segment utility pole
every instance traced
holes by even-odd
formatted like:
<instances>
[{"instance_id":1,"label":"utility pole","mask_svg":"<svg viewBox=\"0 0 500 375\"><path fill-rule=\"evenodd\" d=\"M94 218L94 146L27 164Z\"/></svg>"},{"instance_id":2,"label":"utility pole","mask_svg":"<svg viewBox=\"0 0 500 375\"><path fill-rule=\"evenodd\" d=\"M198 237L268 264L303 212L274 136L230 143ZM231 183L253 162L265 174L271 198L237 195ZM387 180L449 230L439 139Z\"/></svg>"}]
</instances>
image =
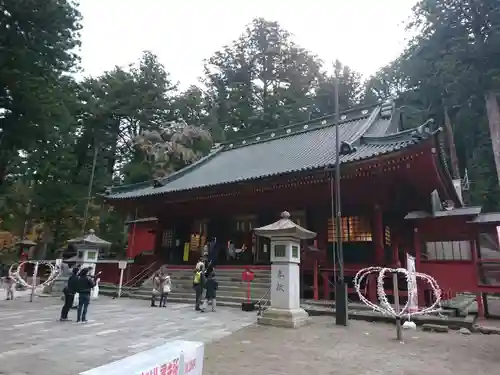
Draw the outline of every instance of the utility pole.
<instances>
[{"instance_id":1,"label":"utility pole","mask_svg":"<svg viewBox=\"0 0 500 375\"><path fill-rule=\"evenodd\" d=\"M96 165L98 150L95 143L94 144L94 149L93 160L92 164L91 175L88 188L87 202L86 202L83 221L82 228L82 235L85 235L86 226L87 220L88 222L89 207L92 195L92 191L94 179Z\"/></svg>"},{"instance_id":2,"label":"utility pole","mask_svg":"<svg viewBox=\"0 0 500 375\"><path fill-rule=\"evenodd\" d=\"M344 263L341 228L341 220L342 216L341 211L341 203L340 180L341 176L340 169L340 145L341 143L339 131L340 117L339 94L339 81L338 77L335 77L335 135L336 139L335 152L335 205L336 215L335 219L336 244L335 248L339 266L339 270L338 277L335 281L335 299L336 325L340 325L347 326L348 320L347 286L344 277Z\"/></svg>"}]
</instances>

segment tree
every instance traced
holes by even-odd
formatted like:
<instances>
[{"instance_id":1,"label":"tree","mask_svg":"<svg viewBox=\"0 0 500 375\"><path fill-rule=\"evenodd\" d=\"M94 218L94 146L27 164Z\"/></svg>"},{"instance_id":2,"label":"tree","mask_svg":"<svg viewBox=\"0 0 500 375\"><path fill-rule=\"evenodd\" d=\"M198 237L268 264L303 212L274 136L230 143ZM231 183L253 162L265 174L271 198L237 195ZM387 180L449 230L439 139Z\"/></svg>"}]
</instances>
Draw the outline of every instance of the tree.
<instances>
[{"instance_id":1,"label":"tree","mask_svg":"<svg viewBox=\"0 0 500 375\"><path fill-rule=\"evenodd\" d=\"M368 83L368 94L398 92L400 104L415 115L410 126L415 126L425 118L431 117L453 131L456 144L457 158L460 169L471 168L470 177L480 179L473 182L471 195L474 203L483 204L488 210L499 206L479 191L487 187L489 193L495 196L496 192L492 187L491 181L486 181L494 174L494 169L485 172L484 168L491 168L493 164L487 160L493 155L491 151L491 139L485 139L485 131L496 124L500 127L500 114L494 93L498 90L500 58L497 49L500 37L500 10L496 1L492 0L481 1L477 0L421 0L414 8L414 17L408 26L418 33L400 57L392 64L383 70ZM489 100L489 118L486 114L486 103L485 98ZM453 173L457 175L456 166Z\"/></svg>"},{"instance_id":2,"label":"tree","mask_svg":"<svg viewBox=\"0 0 500 375\"><path fill-rule=\"evenodd\" d=\"M210 96L203 90L196 86L192 86L175 97L173 101L173 105L175 113L175 117L194 127L201 127L210 132L211 136L215 142L224 140L224 132L217 120L216 116L214 114L214 107Z\"/></svg>"},{"instance_id":3,"label":"tree","mask_svg":"<svg viewBox=\"0 0 500 375\"><path fill-rule=\"evenodd\" d=\"M36 146L37 140L43 139L54 123L63 123L70 120L70 115L64 105L65 85L63 76L74 69L78 60L74 49L79 46L80 15L73 1L67 0L22 0L12 1L0 0L0 185L4 182L12 163L17 157L18 152L28 150Z\"/></svg>"},{"instance_id":4,"label":"tree","mask_svg":"<svg viewBox=\"0 0 500 375\"><path fill-rule=\"evenodd\" d=\"M363 88L363 83L361 79L361 75L357 72L353 71L349 66L343 65L338 59L334 65L334 70L333 75L324 74L321 78L314 99L314 103L317 116L323 116L331 114L336 112L334 97L335 99L335 80L338 79L339 101L339 106L341 110L345 110L359 104Z\"/></svg>"},{"instance_id":5,"label":"tree","mask_svg":"<svg viewBox=\"0 0 500 375\"><path fill-rule=\"evenodd\" d=\"M294 43L286 30L282 29L278 23L258 18L249 25L243 35L230 45L217 52L206 61L204 82L210 97L210 112L226 131L226 138L238 137L308 119L310 111L313 109L314 91L318 86L321 76L321 63L316 57Z\"/></svg>"},{"instance_id":6,"label":"tree","mask_svg":"<svg viewBox=\"0 0 500 375\"><path fill-rule=\"evenodd\" d=\"M170 123L163 126L163 131L150 131L146 130L135 138L135 145L146 154L145 163L152 172L152 177L161 179L201 158L210 150L212 143L212 139L210 133L202 128L188 125L185 123Z\"/></svg>"}]
</instances>

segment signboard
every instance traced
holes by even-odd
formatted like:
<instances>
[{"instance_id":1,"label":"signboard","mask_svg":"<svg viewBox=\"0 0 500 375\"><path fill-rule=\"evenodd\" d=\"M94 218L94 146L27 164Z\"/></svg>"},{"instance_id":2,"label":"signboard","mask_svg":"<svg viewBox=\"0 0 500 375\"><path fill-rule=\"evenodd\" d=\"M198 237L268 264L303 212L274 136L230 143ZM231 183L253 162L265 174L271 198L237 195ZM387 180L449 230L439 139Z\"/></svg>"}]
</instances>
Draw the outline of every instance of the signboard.
<instances>
[{"instance_id":1,"label":"signboard","mask_svg":"<svg viewBox=\"0 0 500 375\"><path fill-rule=\"evenodd\" d=\"M408 307L409 307L409 312L412 313L418 311L418 295L417 282L415 274L416 270L415 259L416 258L407 253L407 270L410 275L408 285L408 291L412 291L411 296Z\"/></svg>"},{"instance_id":2,"label":"signboard","mask_svg":"<svg viewBox=\"0 0 500 375\"><path fill-rule=\"evenodd\" d=\"M127 265L127 261L119 261L118 264L119 269L121 270L126 269Z\"/></svg>"},{"instance_id":3,"label":"signboard","mask_svg":"<svg viewBox=\"0 0 500 375\"><path fill-rule=\"evenodd\" d=\"M160 346L93 369L80 373L80 375L185 375L202 375L204 354L204 344L200 342L196 342L177 340Z\"/></svg>"},{"instance_id":4,"label":"signboard","mask_svg":"<svg viewBox=\"0 0 500 375\"><path fill-rule=\"evenodd\" d=\"M245 270L242 274L242 280L246 282L251 282L253 281L255 277L254 273L250 270Z\"/></svg>"},{"instance_id":5,"label":"signboard","mask_svg":"<svg viewBox=\"0 0 500 375\"><path fill-rule=\"evenodd\" d=\"M188 242L187 241L184 245L183 254L183 261L186 262L189 260L190 247L190 243Z\"/></svg>"}]
</instances>

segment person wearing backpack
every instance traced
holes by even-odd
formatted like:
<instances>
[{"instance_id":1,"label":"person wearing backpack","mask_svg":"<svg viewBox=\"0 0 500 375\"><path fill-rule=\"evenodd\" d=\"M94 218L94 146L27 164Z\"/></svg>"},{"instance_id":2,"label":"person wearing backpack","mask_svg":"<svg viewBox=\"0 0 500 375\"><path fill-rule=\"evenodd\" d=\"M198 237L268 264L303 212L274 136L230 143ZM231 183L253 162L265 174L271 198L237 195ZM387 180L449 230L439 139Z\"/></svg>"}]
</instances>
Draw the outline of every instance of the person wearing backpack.
<instances>
[{"instance_id":1,"label":"person wearing backpack","mask_svg":"<svg viewBox=\"0 0 500 375\"><path fill-rule=\"evenodd\" d=\"M196 267L194 272L193 279L193 287L195 291L195 310L197 311L201 311L200 304L201 306L202 301L202 297L205 278L204 269L203 267Z\"/></svg>"}]
</instances>

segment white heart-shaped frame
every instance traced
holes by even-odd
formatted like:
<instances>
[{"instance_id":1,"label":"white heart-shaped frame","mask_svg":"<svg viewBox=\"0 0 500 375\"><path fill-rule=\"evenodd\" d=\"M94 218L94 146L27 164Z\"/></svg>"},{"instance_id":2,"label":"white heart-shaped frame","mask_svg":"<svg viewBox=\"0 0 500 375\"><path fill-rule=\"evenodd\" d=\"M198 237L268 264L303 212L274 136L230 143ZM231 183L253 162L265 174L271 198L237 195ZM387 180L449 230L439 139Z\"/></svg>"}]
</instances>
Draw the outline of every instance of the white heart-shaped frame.
<instances>
[{"instance_id":1,"label":"white heart-shaped frame","mask_svg":"<svg viewBox=\"0 0 500 375\"><path fill-rule=\"evenodd\" d=\"M403 268L368 267L360 270L356 275L354 281L356 291L361 301L374 310L386 315L397 317L407 316L409 320L414 315L422 315L440 311L441 291L437 282L434 278L426 274L417 272L410 272ZM384 287L384 278L388 273L393 274L404 274L408 285L408 300L405 306L397 313L389 302L388 302ZM413 311L409 310L411 300L417 296L417 288L413 281L415 279L420 279L425 281L432 289L435 301L431 306L423 308L419 310ZM368 300L363 294L361 290L361 283L372 273L377 273L377 294L380 304L379 306Z\"/></svg>"},{"instance_id":2,"label":"white heart-shaped frame","mask_svg":"<svg viewBox=\"0 0 500 375\"><path fill-rule=\"evenodd\" d=\"M33 288L34 285L29 284L21 277L19 273L22 268L25 264L34 264L35 268L34 267L33 277L36 278L38 271L39 265L46 265L50 270L50 275L45 282L35 286L37 288L41 288L45 286L49 285L59 276L60 272L60 267L49 262L45 261L24 261L17 264L12 265L9 270L9 276L15 280L18 283L29 289Z\"/></svg>"}]
</instances>

